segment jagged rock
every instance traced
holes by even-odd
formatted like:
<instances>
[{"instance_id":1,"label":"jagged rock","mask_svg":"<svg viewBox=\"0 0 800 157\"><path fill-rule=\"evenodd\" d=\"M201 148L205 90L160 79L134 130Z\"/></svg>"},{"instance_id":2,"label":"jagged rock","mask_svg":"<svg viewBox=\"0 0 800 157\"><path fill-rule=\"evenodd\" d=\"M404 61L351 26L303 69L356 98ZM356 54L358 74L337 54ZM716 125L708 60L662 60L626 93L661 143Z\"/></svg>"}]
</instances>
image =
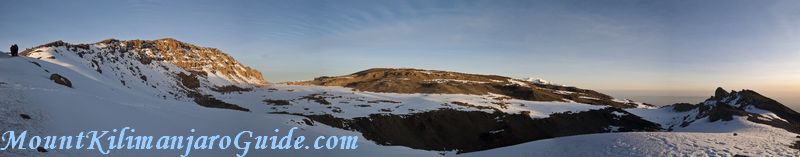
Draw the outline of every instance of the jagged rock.
<instances>
[{"instance_id":1,"label":"jagged rock","mask_svg":"<svg viewBox=\"0 0 800 157\"><path fill-rule=\"evenodd\" d=\"M715 90L715 94L714 97L717 98L722 98L726 97L730 95L730 93L729 93L721 87L719 87Z\"/></svg>"},{"instance_id":2,"label":"jagged rock","mask_svg":"<svg viewBox=\"0 0 800 157\"><path fill-rule=\"evenodd\" d=\"M135 51L140 54L140 61L144 64L148 64L154 60L163 60L174 64L179 67L189 71L202 71L206 68L214 72L218 72L224 76L229 78L235 80L257 84L265 84L266 82L263 78L262 74L256 70L241 64L236 61L230 56L215 48L211 48L201 47L186 43L170 38L155 40L133 40L121 41L114 39L99 42L104 43L118 45L125 45L124 49L149 49L159 53L162 57L158 57L146 55L143 51ZM253 80L256 82L251 82Z\"/></svg>"},{"instance_id":3,"label":"jagged rock","mask_svg":"<svg viewBox=\"0 0 800 157\"><path fill-rule=\"evenodd\" d=\"M99 53L115 53L115 55L95 55L96 58L85 58L91 60L111 60L115 57L120 57L131 56L143 64L147 65L155 61L164 61L172 64L186 71L192 72L202 76L208 75L209 73L218 74L228 79L241 83L263 85L267 83L260 72L242 64L218 49L198 46L169 38L154 40L126 40L108 39L92 44L71 44L61 41L57 41L42 45L23 51L21 55L28 56L38 52L41 52L39 48L52 47L66 47L67 50L75 52L82 58L86 57L86 54ZM91 51L90 46L99 46L101 49L110 51ZM105 58L101 56L112 56L112 58ZM96 67L100 73L99 66Z\"/></svg>"},{"instance_id":4,"label":"jagged rock","mask_svg":"<svg viewBox=\"0 0 800 157\"><path fill-rule=\"evenodd\" d=\"M692 110L700 106L698 105L691 104L685 103L679 103L672 105L673 107L673 111L678 112L683 112Z\"/></svg>"},{"instance_id":5,"label":"jagged rock","mask_svg":"<svg viewBox=\"0 0 800 157\"><path fill-rule=\"evenodd\" d=\"M51 77L50 75L49 79L54 81L55 83L59 84L72 88L72 84L70 80L58 74L51 74Z\"/></svg>"},{"instance_id":6,"label":"jagged rock","mask_svg":"<svg viewBox=\"0 0 800 157\"><path fill-rule=\"evenodd\" d=\"M800 133L800 119L800 113L799 113L776 101L751 90L733 91L729 93L721 88L717 88L714 95L702 103L695 105L682 103L671 105L676 112L683 112L695 110L698 113L693 116L683 117L683 121L679 126L686 127L690 125L698 119L707 118L711 122L720 121L731 121L735 116L744 117L749 121L784 129L790 132L796 133ZM778 119L763 116L759 113L752 112L751 109L756 109L765 110L773 113L780 118Z\"/></svg>"},{"instance_id":7,"label":"jagged rock","mask_svg":"<svg viewBox=\"0 0 800 157\"><path fill-rule=\"evenodd\" d=\"M31 117L29 115L25 114L20 114L20 117L24 119L31 119Z\"/></svg>"},{"instance_id":8,"label":"jagged rock","mask_svg":"<svg viewBox=\"0 0 800 157\"><path fill-rule=\"evenodd\" d=\"M266 103L269 105L282 106L287 105L291 105L291 102L287 100L276 100L270 99L266 99L262 101Z\"/></svg>"},{"instance_id":9,"label":"jagged rock","mask_svg":"<svg viewBox=\"0 0 800 157\"><path fill-rule=\"evenodd\" d=\"M87 68L91 68L101 74L110 74L106 76L116 76L121 85L131 89L139 86L156 88L157 97L165 99L170 96L177 100L191 100L204 107L221 108L245 111L249 110L233 104L226 103L209 96L208 91L223 93L251 91L255 87L265 85L266 81L262 77L261 73L238 62L230 56L215 48L201 47L168 38L155 40L129 40L125 41L110 39L91 44L71 44L61 41L53 42L25 50L22 55L34 58L47 58L51 56L65 56L72 55L76 57L67 57L51 58L57 60L76 59L80 62L87 61ZM70 80L59 74L51 74L50 79L59 84L69 87L73 87ZM160 93L159 88L171 88L165 93ZM35 62L30 62L40 67L42 66ZM153 75L154 74L165 74L165 76Z\"/></svg>"}]
</instances>

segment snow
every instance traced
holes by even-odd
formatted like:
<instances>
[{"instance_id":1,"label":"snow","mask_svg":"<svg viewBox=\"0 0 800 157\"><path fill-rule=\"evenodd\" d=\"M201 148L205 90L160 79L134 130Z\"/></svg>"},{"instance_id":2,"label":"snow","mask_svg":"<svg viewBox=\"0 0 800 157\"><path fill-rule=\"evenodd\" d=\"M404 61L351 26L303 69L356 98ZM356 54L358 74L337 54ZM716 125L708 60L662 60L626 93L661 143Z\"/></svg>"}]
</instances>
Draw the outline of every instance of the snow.
<instances>
[{"instance_id":1,"label":"snow","mask_svg":"<svg viewBox=\"0 0 800 157\"><path fill-rule=\"evenodd\" d=\"M499 133L505 131L505 129L502 129L498 130L494 130L489 132L489 133L494 134Z\"/></svg>"},{"instance_id":2,"label":"snow","mask_svg":"<svg viewBox=\"0 0 800 157\"><path fill-rule=\"evenodd\" d=\"M567 85L553 83L553 82L540 78L531 77L520 79L534 84L544 85L548 85L561 86L566 87Z\"/></svg>"},{"instance_id":3,"label":"snow","mask_svg":"<svg viewBox=\"0 0 800 157\"><path fill-rule=\"evenodd\" d=\"M425 80L428 82L444 83L451 82L466 83L470 83L481 84L488 83L490 82L475 81L467 80L449 79L432 79L430 80Z\"/></svg>"},{"instance_id":4,"label":"snow","mask_svg":"<svg viewBox=\"0 0 800 157\"><path fill-rule=\"evenodd\" d=\"M684 112L673 112L671 107L664 107L656 109L638 108L626 109L626 111L642 118L645 120L661 124L663 128L668 128L671 126L675 126L680 125L683 121L683 117L686 116L694 117L697 113L697 110L695 110Z\"/></svg>"},{"instance_id":5,"label":"snow","mask_svg":"<svg viewBox=\"0 0 800 157\"><path fill-rule=\"evenodd\" d=\"M771 134L764 134L760 132L742 132L735 136L730 133L719 133L657 132L632 132L628 133L614 133L594 134L573 136L542 140L506 147L489 150L458 155L465 157L500 156L509 157L544 156L662 156L732 156L736 155L759 156L799 156L798 151L785 146L792 142L793 136L779 133Z\"/></svg>"},{"instance_id":6,"label":"snow","mask_svg":"<svg viewBox=\"0 0 800 157\"><path fill-rule=\"evenodd\" d=\"M620 112L616 111L614 111L611 113L617 116L624 116L628 114Z\"/></svg>"},{"instance_id":7,"label":"snow","mask_svg":"<svg viewBox=\"0 0 800 157\"><path fill-rule=\"evenodd\" d=\"M576 94L576 92L567 91L561 90L554 90L553 93L565 95L569 95Z\"/></svg>"},{"instance_id":8,"label":"snow","mask_svg":"<svg viewBox=\"0 0 800 157\"><path fill-rule=\"evenodd\" d=\"M182 95L172 96L168 92L178 92L176 80L170 75L185 71L172 64L154 64L144 65L137 61L125 59L115 63L106 62L99 66L102 73L97 72L90 61L73 54L63 47L39 49L43 52L34 53L31 57L42 57L41 60L29 57L11 57L0 53L0 127L17 130L28 130L32 133L43 135L69 135L88 130L107 130L129 126L137 129L137 135L185 135L189 129L196 129L198 134L231 134L248 129L262 135L273 129L287 130L292 127L300 127L297 133L309 137L323 135L350 135L360 137L357 151L331 150L278 151L250 151L248 156L374 156L378 154L385 156L437 156L441 153L457 156L711 156L747 155L752 156L799 156L798 151L786 146L797 140L796 135L787 131L748 121L743 117L736 117L730 121L710 122L706 119L698 119L687 127L679 127L683 117L695 117L698 111L674 112L670 106L656 109L644 108L625 109L630 113L666 127L672 126L673 132L639 132L596 134L563 137L529 142L517 145L464 154L419 150L398 146L381 146L365 139L360 133L319 125L309 126L301 123L304 117L282 114L270 114L276 112L308 114L327 114L341 118L367 117L371 114L391 114L402 115L444 109L471 111L517 113L527 113L533 118L544 118L554 113L586 111L605 107L571 102L548 102L513 99L498 94L476 95L454 94L411 94L360 92L345 87L301 86L274 84L247 92L218 93L205 89L201 89L216 98L252 110L248 112L201 107ZM51 151L45 154L27 150L15 150L1 153L0 156L100 156L96 151ZM179 156L183 151L118 151L112 151L112 156ZM241 151L235 149L223 150L194 150L194 156L233 156ZM237 80L229 80L217 73L211 73L203 85L217 85L236 84ZM48 79L53 72L70 79L74 88L59 85ZM764 118L784 120L773 113L750 106L746 111L760 115ZM266 99L290 101L291 105L279 106L265 104ZM323 104L301 98L315 94L331 104ZM527 86L527 82L511 79L511 83ZM18 117L22 113L30 115L32 120L24 120ZM103 48L101 44L90 46L94 51ZM138 71L128 71L127 67L140 67ZM499 133L512 130L500 129L489 133ZM140 75L147 76L147 81L138 80ZM612 112L619 117L627 114L620 112ZM615 131L619 127L609 126L608 130ZM453 102L465 103L470 105L459 105ZM717 102L707 101L708 106ZM633 102L613 99L619 102ZM56 59L47 59L50 55Z\"/></svg>"},{"instance_id":9,"label":"snow","mask_svg":"<svg viewBox=\"0 0 800 157\"><path fill-rule=\"evenodd\" d=\"M550 82L546 80L539 78L525 78L527 79L523 79L525 80L532 83L537 84L542 84L546 85L551 83Z\"/></svg>"},{"instance_id":10,"label":"snow","mask_svg":"<svg viewBox=\"0 0 800 157\"><path fill-rule=\"evenodd\" d=\"M599 98L585 96L579 96L579 98L585 99L600 100L602 99Z\"/></svg>"},{"instance_id":11,"label":"snow","mask_svg":"<svg viewBox=\"0 0 800 157\"><path fill-rule=\"evenodd\" d=\"M436 152L416 150L398 146L379 146L365 139L360 133L338 129L322 125L309 126L298 123L304 117L278 114L269 114L262 112L245 112L230 110L205 108L191 102L171 99L164 99L144 94L136 94L135 89L127 88L103 76L89 73L81 73L79 69L71 69L77 66L64 66L26 57L16 57L12 58L0 58L0 83L0 100L3 128L24 129L40 135L74 135L81 131L118 129L127 126L134 127L138 135L187 135L189 129L197 129L196 134L234 134L240 131L249 130L261 135L267 135L271 129L287 130L292 127L301 128L295 133L311 137L321 135L350 135L359 137L357 151L347 150L319 150L285 151L251 150L247 156L374 156L374 154L384 154L390 156L437 156ZM98 152L91 150L69 151L52 150L46 153L41 153L28 150L10 150L0 155L27 156L101 156ZM111 152L111 156L178 156L184 152L177 150L163 151L135 151L117 150ZM49 71L60 74L71 80L75 89L56 84L48 79L49 74L28 61L36 61ZM226 150L194 150L192 156L234 156L242 151L236 149ZM18 117L20 113L30 114L34 119L24 121ZM94 79L87 77L94 75Z\"/></svg>"},{"instance_id":12,"label":"snow","mask_svg":"<svg viewBox=\"0 0 800 157\"><path fill-rule=\"evenodd\" d=\"M655 109L658 107L652 106L650 106L645 104L641 102L634 101L629 99L622 100L614 98L612 98L612 101L622 103L629 104L627 103L632 103L638 105L635 108Z\"/></svg>"},{"instance_id":13,"label":"snow","mask_svg":"<svg viewBox=\"0 0 800 157\"><path fill-rule=\"evenodd\" d=\"M308 115L314 115L329 114L335 117L349 119L359 117L367 117L371 114L384 113L388 109L389 113L399 115L424 112L448 108L465 111L474 111L493 112L498 111L515 114L526 112L533 118L545 118L554 113L568 112L578 112L604 108L604 106L565 102L548 102L513 99L498 100L495 98L506 97L498 94L478 95L452 94L406 94L394 93L354 92L351 88L335 87L307 86L280 85L275 84L265 89L255 89L254 91L241 94L232 94L216 96L228 102L236 104L247 104L258 110L264 110L272 112L279 112L298 113ZM311 101L298 99L313 94L321 94L331 105L326 105ZM261 101L266 99L291 101L292 105L278 106L270 106ZM455 104L454 102L466 103L474 106L463 106ZM497 104L506 104L503 107Z\"/></svg>"},{"instance_id":14,"label":"snow","mask_svg":"<svg viewBox=\"0 0 800 157\"><path fill-rule=\"evenodd\" d=\"M780 117L776 114L769 111L757 108L754 106L747 106L746 110L745 111L752 113L757 114L764 120L778 120L786 122L788 122L787 120Z\"/></svg>"}]
</instances>

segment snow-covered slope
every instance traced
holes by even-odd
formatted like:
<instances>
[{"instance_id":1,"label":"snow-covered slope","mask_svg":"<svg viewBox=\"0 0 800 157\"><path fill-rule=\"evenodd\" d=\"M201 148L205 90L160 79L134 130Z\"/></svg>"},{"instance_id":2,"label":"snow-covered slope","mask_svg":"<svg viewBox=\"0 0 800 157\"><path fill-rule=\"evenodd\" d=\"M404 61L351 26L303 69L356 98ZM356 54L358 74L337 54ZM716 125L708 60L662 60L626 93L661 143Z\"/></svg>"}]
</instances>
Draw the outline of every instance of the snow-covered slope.
<instances>
[{"instance_id":1,"label":"snow-covered slope","mask_svg":"<svg viewBox=\"0 0 800 157\"><path fill-rule=\"evenodd\" d=\"M176 75L180 73L200 75L200 79L204 79L202 83L206 83L212 87L217 86L238 85L242 86L257 85L262 85L266 83L259 72L240 63L220 50L213 48L201 47L186 43L169 38L154 40L130 40L122 41L114 39L109 39L93 44L71 44L60 41L53 42L24 51L20 54L34 58L54 60L54 63L62 62L62 65L87 66L99 73L106 71L112 71L117 77L124 77L128 74L132 74L138 78L151 76L151 73L141 73L140 70L149 70ZM147 78L134 81L141 81L148 82ZM73 71L84 67L76 67Z\"/></svg>"},{"instance_id":2,"label":"snow-covered slope","mask_svg":"<svg viewBox=\"0 0 800 157\"><path fill-rule=\"evenodd\" d=\"M297 116L278 114L266 114L262 112L243 112L225 109L214 109L197 106L195 102L171 99L164 99L135 88L129 88L112 79L112 75L100 75L92 74L78 65L66 64L58 58L69 59L59 55L53 60L24 57L9 57L4 54L0 56L0 112L0 127L4 133L7 130L21 131L28 130L30 135L74 135L82 131L119 129L128 126L136 129L136 135L191 135L188 130L196 129L195 135L233 135L241 131L249 130L259 135L270 135L272 129L287 130L292 127L300 127L295 133L310 137L321 135L329 136L333 135L340 136L345 135L360 136L360 133L338 129L322 125L309 126L302 123L305 118ZM379 146L360 137L358 151L342 150L272 151L268 150L250 151L247 156L372 156L378 153L393 156L437 156L436 152L423 151L394 146ZM0 156L102 156L96 150L50 150L46 153L40 153L35 150L12 150L0 152ZM178 156L183 154L183 150L161 150L149 151L127 150L116 150L111 152L110 156ZM233 148L226 150L193 150L190 156L234 156L242 151ZM53 73L57 73L71 80L73 88L54 83L49 77ZM30 119L21 118L21 114L28 115Z\"/></svg>"},{"instance_id":3,"label":"snow-covered slope","mask_svg":"<svg viewBox=\"0 0 800 157\"><path fill-rule=\"evenodd\" d=\"M537 102L514 99L501 95L425 94L406 94L355 92L348 88L315 86L267 85L240 79L241 75L232 78L214 74L216 68L203 66L199 69L195 69L203 60L187 63L163 58L192 58L193 53L183 53L183 57L158 53L174 50L170 48L158 50L149 49L146 43L178 42L166 39L143 42L141 47L134 41L109 40L93 44L71 44L55 42L24 51L25 57L3 57L0 61L4 75L0 75L0 87L4 108L4 127L16 130L34 130L41 134L71 134L88 129L110 129L130 126L138 129L140 133L163 134L181 134L192 128L209 131L224 128L222 132L229 132L270 127L285 129L291 126L301 126L311 134L334 135L338 133L361 135L356 132L332 128L324 125L304 123L304 117L282 114L287 113L307 116L328 115L345 120L368 117L375 115L410 115L448 109L464 113L490 114L499 116L508 115L523 115L526 119L546 118L555 113L578 113L605 108L601 106L566 102ZM399 150L396 154L437 154L429 151L411 151L407 148L394 146L381 146L380 153L390 153L383 150ZM56 150L46 154L55 155L81 156L97 152L60 152ZM345 154L368 154L375 145L362 136L362 142L366 143L363 151ZM268 100L285 100L292 105L270 104ZM208 106L205 101L230 105L235 107ZM234 85L233 90L221 90L217 88ZM21 113L30 116L30 120L20 118ZM204 107L226 108L235 110L210 109ZM610 131L599 125L599 131ZM240 112L234 110L251 111Z\"/></svg>"},{"instance_id":4,"label":"snow-covered slope","mask_svg":"<svg viewBox=\"0 0 800 157\"><path fill-rule=\"evenodd\" d=\"M0 56L0 126L6 130L29 130L31 134L50 135L70 135L81 131L118 129L127 126L136 128L138 134L159 135L183 135L196 128L196 134L231 134L245 129L267 135L271 129L301 128L297 134L308 136L354 135L359 137L359 148L355 150L253 151L248 156L420 156L456 155L460 151L465 156L573 156L578 155L613 156L715 155L796 156L797 152L789 147L797 135L783 126L797 126L796 112L783 109L765 97L748 92L722 93L701 104L685 106L677 105L653 109L642 103L605 97L591 104L568 100L591 101L602 93L571 87L527 83L523 80L507 79L499 87L514 86L569 98L551 101L525 100L498 93L474 94L444 93L399 93L362 91L348 87L304 85L266 84L257 71L250 69L212 48L203 48L169 39L146 41L134 40L128 41L108 40L92 44L75 45L57 42L26 50L23 57ZM69 151L51 150L47 153L15 150L0 152L2 156L100 156L96 151ZM426 77L421 82L468 88L479 83L458 79L428 78L429 74L442 72L418 70L410 74ZM179 156L181 151L113 151L112 156ZM239 149L193 151L194 156L235 156ZM640 108L619 109L600 102L615 102ZM629 131L658 131L654 132L633 132Z\"/></svg>"},{"instance_id":5,"label":"snow-covered slope","mask_svg":"<svg viewBox=\"0 0 800 157\"><path fill-rule=\"evenodd\" d=\"M737 155L746 156L800 156L800 151L789 147L797 138L792 134L767 126L759 126L759 124L747 123L747 129L736 130L736 135L730 132L718 133L686 132L649 132L615 133L581 135L536 141L528 143L485 151L463 154L459 156L477 157L488 156L503 156L507 157L516 156L520 157L527 156L653 156L733 156Z\"/></svg>"},{"instance_id":6,"label":"snow-covered slope","mask_svg":"<svg viewBox=\"0 0 800 157\"><path fill-rule=\"evenodd\" d=\"M503 76L474 74L447 71L404 68L373 68L347 75L331 77L329 76L319 77L309 81L290 82L288 84L299 85L335 86L352 88L359 91L366 91L386 93L402 93L413 94L417 93L438 94L496 95L500 95L516 99L534 101L551 101L574 102L603 106L609 106L621 108L633 108L650 107L650 105L629 100L619 100L605 94L591 90L559 85L537 83Z\"/></svg>"},{"instance_id":7,"label":"snow-covered slope","mask_svg":"<svg viewBox=\"0 0 800 157\"><path fill-rule=\"evenodd\" d=\"M547 102L519 100L496 94L482 95L447 94L410 94L363 92L354 92L351 88L337 87L301 86L274 84L267 88L255 90L251 92L239 94L223 94L216 97L237 104L248 104L254 106L260 106L255 109L271 112L283 112L306 115L330 115L334 117L350 119L358 117L367 117L372 114L380 114L407 115L445 109L452 109L462 111L479 111L488 113L499 112L514 114L524 114L534 118L544 118L554 113L569 112L579 112L604 108L604 106L600 106L570 102Z\"/></svg>"},{"instance_id":8,"label":"snow-covered slope","mask_svg":"<svg viewBox=\"0 0 800 157\"><path fill-rule=\"evenodd\" d=\"M166 99L197 102L201 106L232 109L247 111L248 110L235 105L220 103L215 98L206 96L210 93L237 92L251 90L255 87L262 86L266 83L259 72L241 64L229 56L216 49L196 46L168 38L156 40L132 40L122 41L111 39L92 44L71 44L60 41L53 42L24 51L22 55L40 60L30 62L41 66L38 62L46 62L54 64L64 69L57 71L46 71L52 67L40 67L47 72L58 75L74 82L73 88L85 88L87 84L101 84L100 89L91 89L86 91L99 92L124 92L120 95L132 94L149 96ZM61 71L68 71L73 73L65 74Z\"/></svg>"},{"instance_id":9,"label":"snow-covered slope","mask_svg":"<svg viewBox=\"0 0 800 157\"><path fill-rule=\"evenodd\" d=\"M640 116L650 121L659 123L666 129L680 131L702 131L706 129L714 130L728 128L726 127L715 127L705 126L704 124L728 123L730 121L744 120L750 122L763 124L778 128L781 128L789 132L800 133L800 113L794 111L776 101L763 96L753 91L748 90L736 91L729 93L722 88L718 88L716 94L704 102L697 104L691 104L681 103L662 107L658 109L626 109L630 112ZM737 126L732 128L741 128Z\"/></svg>"},{"instance_id":10,"label":"snow-covered slope","mask_svg":"<svg viewBox=\"0 0 800 157\"><path fill-rule=\"evenodd\" d=\"M532 77L528 78L524 78L524 80L525 80L532 83L537 84L552 84L548 81L540 78L535 78Z\"/></svg>"},{"instance_id":11,"label":"snow-covered slope","mask_svg":"<svg viewBox=\"0 0 800 157\"><path fill-rule=\"evenodd\" d=\"M775 101L748 90L729 92L719 88L714 96L703 102L695 105L689 104L677 104L654 109L635 108L626 110L647 120L661 124L666 132L648 132L614 133L582 135L542 140L496 149L478 152L463 154L463 156L600 156L759 156L800 156L800 138L797 124L795 120L798 114Z\"/></svg>"}]
</instances>

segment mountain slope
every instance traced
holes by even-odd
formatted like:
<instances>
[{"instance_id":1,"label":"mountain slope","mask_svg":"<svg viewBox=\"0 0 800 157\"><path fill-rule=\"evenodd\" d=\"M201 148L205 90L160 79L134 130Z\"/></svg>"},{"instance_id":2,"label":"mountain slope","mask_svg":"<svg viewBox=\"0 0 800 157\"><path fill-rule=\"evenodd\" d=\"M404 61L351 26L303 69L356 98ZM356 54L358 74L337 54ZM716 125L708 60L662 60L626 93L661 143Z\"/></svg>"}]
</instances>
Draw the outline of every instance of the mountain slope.
<instances>
[{"instance_id":1,"label":"mountain slope","mask_svg":"<svg viewBox=\"0 0 800 157\"><path fill-rule=\"evenodd\" d=\"M64 48L55 51L58 53L69 51L64 53L75 53L82 58L90 61L95 62L93 68L102 70L102 67L98 67L98 64L114 63L123 60L129 59L137 61L143 65L149 65L153 63L160 67L164 63L170 63L190 73L221 81L216 83L241 84L250 84L261 85L266 83L261 73L256 70L242 64L223 52L215 48L200 47L169 38L155 40L130 40L122 41L114 39L109 39L92 44L71 44L60 41L53 42L23 51L20 55L36 58L47 58L55 56L50 56L36 55L40 52L45 52L50 49L55 48Z\"/></svg>"},{"instance_id":2,"label":"mountain slope","mask_svg":"<svg viewBox=\"0 0 800 157\"><path fill-rule=\"evenodd\" d=\"M749 90L736 91L728 92L721 88L717 88L714 95L702 103L694 104L681 103L662 107L655 110L641 110L633 109L627 110L651 121L661 123L663 127L669 130L681 130L687 128L699 128L691 126L707 123L723 122L738 120L745 120L749 122L767 125L795 133L800 133L800 114L790 109L784 105L776 101L759 94L755 91Z\"/></svg>"},{"instance_id":3,"label":"mountain slope","mask_svg":"<svg viewBox=\"0 0 800 157\"><path fill-rule=\"evenodd\" d=\"M533 101L517 99L503 95L487 93L479 95L473 94L443 94L355 92L350 88L315 86L291 86L267 84L258 77L247 77L248 69L229 58L212 48L203 48L170 39L121 41L111 39L92 44L70 44L58 41L26 50L23 57L8 58L9 62L23 62L22 66L37 70L25 70L26 74L8 78L5 82L21 88L9 88L9 90L21 90L43 88L70 93L77 97L95 96L86 99L113 105L131 105L143 112L153 112L146 108L164 108L179 107L171 104L196 104L206 107L248 111L254 114L272 113L301 115L320 123L299 123L316 127L325 124L347 130L364 133L366 139L384 145L397 145L426 150L447 151L457 150L466 152L489 149L534 140L579 134L624 131L648 131L660 129L656 124L645 121L622 110L602 105L592 105L568 101ZM417 123L432 129L416 129L421 125L406 125L399 136L385 136L392 132L384 132L392 121L410 124ZM573 128L563 124L574 123L576 117L595 120L593 124ZM70 109L46 111L43 115L58 114L66 115L80 113ZM435 120L426 122L414 117L453 117L451 122ZM483 123L472 125L454 125L442 128L437 126L458 121L463 124L471 124L470 117ZM556 124L565 125L532 134L528 130L547 127ZM65 96L52 98L65 103L79 102ZM480 143L473 145L463 145L459 139ZM346 121L359 129L335 124ZM444 135L434 138L427 138L429 132ZM38 102L45 106L58 105L56 102ZM428 140L441 140L442 142L420 145ZM387 121L372 121L375 116L384 117ZM532 89L529 83L520 83L522 88ZM38 87L30 86L42 84L42 80L50 86ZM32 77L35 82L27 82L23 77ZM219 69L235 69L225 74ZM398 142L402 139L413 139L409 142ZM93 110L107 110L103 108L92 107ZM16 73L17 69L5 69ZM63 87L53 89L53 85Z\"/></svg>"},{"instance_id":4,"label":"mountain slope","mask_svg":"<svg viewBox=\"0 0 800 157\"><path fill-rule=\"evenodd\" d=\"M547 84L540 84L501 76L470 74L432 70L375 68L337 77L320 77L312 81L290 82L290 85L347 87L357 93L371 93L371 95L388 95L385 99L366 101L359 97L327 92L310 94L306 97L313 98L319 102L306 105L303 98L290 100L275 98L267 98L265 102L274 106L275 113L283 113L301 115L330 126L362 132L366 138L387 145L400 145L418 149L445 151L470 152L506 146L536 140L573 135L608 132L651 131L661 130L660 126L617 108L648 107L647 105L628 100L622 101L601 93L584 89ZM329 106L330 111L316 109L319 104ZM406 98L422 98L428 101L409 100ZM347 112L355 112L357 116ZM595 107L587 108L590 104Z\"/></svg>"},{"instance_id":5,"label":"mountain slope","mask_svg":"<svg viewBox=\"0 0 800 157\"><path fill-rule=\"evenodd\" d=\"M786 157L799 156L800 152L788 146L796 139L793 135L767 128L761 128L764 130L738 131L736 136L731 133L708 133L686 132L640 132L593 134L564 137L531 142L507 147L484 151L463 154L460 156L471 157L495 156L514 157L537 156L599 156L604 157L633 156L781 156Z\"/></svg>"},{"instance_id":6,"label":"mountain slope","mask_svg":"<svg viewBox=\"0 0 800 157\"><path fill-rule=\"evenodd\" d=\"M717 88L714 96L699 104L676 104L662 107L658 109L644 109L638 108L626 110L649 121L659 123L665 128L665 132L636 132L593 134L564 137L535 141L512 146L471 153L461 154L465 156L800 156L800 137L797 130L798 123L793 120L798 114L778 102L750 90L728 92L721 88Z\"/></svg>"},{"instance_id":7,"label":"mountain slope","mask_svg":"<svg viewBox=\"0 0 800 157\"><path fill-rule=\"evenodd\" d=\"M648 107L652 105L625 100L619 100L612 97L595 91L577 88L531 82L502 76L470 74L444 71L415 69L374 68L347 75L335 77L320 77L310 81L292 82L288 84L304 85L339 86L353 88L362 91L398 93L423 93L484 95L492 93L503 95L517 99L535 101L558 101L575 102L598 105L605 105L622 108L641 107Z\"/></svg>"},{"instance_id":8,"label":"mountain slope","mask_svg":"<svg viewBox=\"0 0 800 157\"><path fill-rule=\"evenodd\" d=\"M2 133L8 130L21 131L28 130L28 136L39 135L73 135L91 130L104 131L126 127L134 128L137 132L128 135L158 136L185 135L228 135L233 136L242 131L253 131L254 135L276 135L271 129L279 129L283 133L291 127L300 127L294 134L308 137L323 136L358 136L358 151L314 150L290 151L250 150L246 156L373 156L378 153L390 156L440 156L434 152L417 150L401 147L391 147L378 145L364 139L359 133L337 129L321 125L311 126L302 123L306 118L297 116L276 114L265 114L261 112L241 112L232 110L201 107L190 101L167 99L139 93L135 89L124 86L116 80L110 81L100 78L91 78L72 68L79 66L63 66L52 60L41 60L25 57L10 57L0 54L0 125ZM175 150L111 150L109 155L104 155L95 150L64 150L48 148L45 154L30 149L0 151L0 156L168 156L179 156L184 154L185 149ZM244 152L232 146L225 150L192 150L189 156L235 156ZM72 88L55 83L48 78L54 72L69 78L73 84ZM196 133L191 133L189 129L196 129ZM243 107L256 108L245 104Z\"/></svg>"},{"instance_id":9,"label":"mountain slope","mask_svg":"<svg viewBox=\"0 0 800 157\"><path fill-rule=\"evenodd\" d=\"M23 51L21 55L57 64L90 79L99 81L109 87L115 87L120 85L142 95L149 95L165 99L185 100L193 101L202 106L217 108L222 108L246 111L250 110L236 105L223 102L207 95L216 92L237 92L250 90L254 87L266 85L260 72L239 63L231 57L217 49L200 47L168 38L156 40L132 40L122 41L111 39L92 44L71 44L60 41L53 42ZM64 76L65 81L77 76ZM74 88L82 88L83 85L75 85Z\"/></svg>"},{"instance_id":10,"label":"mountain slope","mask_svg":"<svg viewBox=\"0 0 800 157\"><path fill-rule=\"evenodd\" d=\"M341 77L322 77L315 80L285 84L269 84L253 71L214 48L204 48L170 39L153 40L108 40L92 44L71 44L56 42L26 50L23 57L0 56L0 127L17 130L27 130L39 134L71 134L88 129L111 129L129 126L137 128L137 133L156 135L186 134L188 129L195 128L209 134L225 134L245 130L262 131L266 129L300 127L305 135L353 135L359 137L359 149L355 151L254 151L252 156L321 156L374 156L378 154L393 156L436 156L440 154L457 153L466 156L487 156L491 154L510 156L554 155L559 156L588 155L611 156L718 155L797 156L790 146L795 142L798 114L775 101L750 90L730 92L720 89L708 101L697 104L677 104L656 109L628 100L619 100L595 91L546 83L541 80L524 81L507 77L414 69L372 69ZM25 151L0 152L2 156L96 156L98 152L53 150L44 154ZM175 156L178 152L118 151L114 156ZM198 154L214 156L232 156L236 150L202 150Z\"/></svg>"}]
</instances>

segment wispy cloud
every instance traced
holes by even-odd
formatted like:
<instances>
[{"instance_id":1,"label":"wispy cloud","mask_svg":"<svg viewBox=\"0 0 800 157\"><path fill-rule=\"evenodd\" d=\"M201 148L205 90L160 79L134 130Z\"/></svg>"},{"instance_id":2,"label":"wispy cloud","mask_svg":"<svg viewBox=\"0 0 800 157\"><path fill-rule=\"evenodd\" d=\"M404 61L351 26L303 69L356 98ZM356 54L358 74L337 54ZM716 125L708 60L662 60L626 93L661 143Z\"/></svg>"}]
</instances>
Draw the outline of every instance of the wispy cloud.
<instances>
[{"instance_id":1,"label":"wispy cloud","mask_svg":"<svg viewBox=\"0 0 800 157\"><path fill-rule=\"evenodd\" d=\"M94 42L111 37L126 39L149 39L172 37L202 45L221 48L247 64L262 69L269 80L280 81L312 78L316 76L345 74L371 67L412 67L505 75L517 77L537 76L587 88L661 89L666 88L703 89L724 84L746 85L767 80L786 82L799 78L800 61L800 5L793 1L599 1L413 1L302 1L289 1L82 1L64 4L38 1L16 1L0 6L0 20L13 22L0 23L0 44L20 43L24 48L58 39L73 42Z\"/></svg>"}]
</instances>

